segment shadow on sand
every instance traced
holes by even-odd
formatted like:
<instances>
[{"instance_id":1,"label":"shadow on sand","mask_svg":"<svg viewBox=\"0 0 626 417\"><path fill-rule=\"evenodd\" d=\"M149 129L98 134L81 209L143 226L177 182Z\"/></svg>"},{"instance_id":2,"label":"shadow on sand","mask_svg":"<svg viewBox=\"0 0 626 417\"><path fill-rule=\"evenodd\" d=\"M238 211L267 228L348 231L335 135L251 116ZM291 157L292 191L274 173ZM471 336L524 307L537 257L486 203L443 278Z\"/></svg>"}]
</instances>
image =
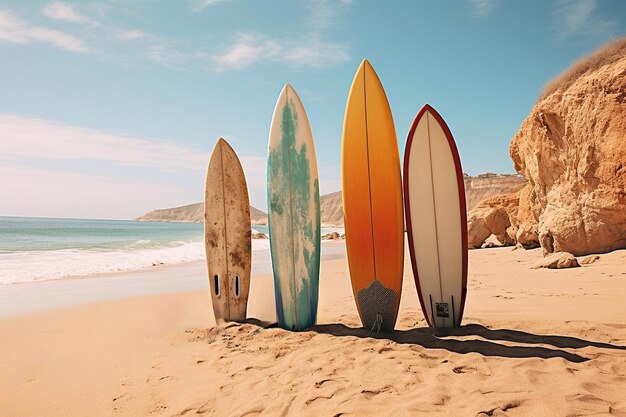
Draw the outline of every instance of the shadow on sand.
<instances>
[{"instance_id":1,"label":"shadow on sand","mask_svg":"<svg viewBox=\"0 0 626 417\"><path fill-rule=\"evenodd\" d=\"M485 356L495 356L513 358L562 358L568 361L577 363L584 362L590 359L568 351L538 346L512 346L491 342L497 340L518 343L551 345L557 348L564 348L577 349L587 347L594 347L608 349L626 350L626 346L619 346L606 343L595 342L567 336L547 335L538 335L517 330L501 329L493 330L477 324L469 324L453 329L442 329L418 328L407 330L397 330L392 333L374 333L362 328L353 328L340 324L325 324L313 326L310 331L342 337L348 336L389 340L401 344L419 345L425 348L442 349L457 353L478 353ZM450 338L455 337L478 336L486 340L458 340Z\"/></svg>"}]
</instances>

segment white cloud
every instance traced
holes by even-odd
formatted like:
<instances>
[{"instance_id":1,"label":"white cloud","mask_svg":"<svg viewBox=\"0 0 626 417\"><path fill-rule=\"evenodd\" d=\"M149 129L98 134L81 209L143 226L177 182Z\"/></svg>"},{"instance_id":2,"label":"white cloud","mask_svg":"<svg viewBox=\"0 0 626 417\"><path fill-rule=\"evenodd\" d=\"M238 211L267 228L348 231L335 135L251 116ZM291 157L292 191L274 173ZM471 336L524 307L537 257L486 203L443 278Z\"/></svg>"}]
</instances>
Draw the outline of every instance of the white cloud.
<instances>
[{"instance_id":1,"label":"white cloud","mask_svg":"<svg viewBox=\"0 0 626 417\"><path fill-rule=\"evenodd\" d=\"M197 12L201 11L207 8L208 7L214 6L220 3L222 3L229 0L189 0L189 4L192 10L196 11Z\"/></svg>"},{"instance_id":2,"label":"white cloud","mask_svg":"<svg viewBox=\"0 0 626 417\"><path fill-rule=\"evenodd\" d=\"M69 4L61 2L56 1L50 3L44 7L43 14L49 18L55 20L66 21L75 23L90 24L94 22L86 16L82 15L75 11L73 7Z\"/></svg>"},{"instance_id":3,"label":"white cloud","mask_svg":"<svg viewBox=\"0 0 626 417\"><path fill-rule=\"evenodd\" d=\"M562 0L557 3L554 13L556 20L556 28L561 38L566 38L578 35L589 36L607 37L614 33L616 26L615 20L602 15L598 12L598 0Z\"/></svg>"},{"instance_id":4,"label":"white cloud","mask_svg":"<svg viewBox=\"0 0 626 417\"><path fill-rule=\"evenodd\" d=\"M336 20L339 14L345 11L354 2L351 0L344 0L340 1L330 0L310 0L308 6L310 11L309 22L311 29L318 32L326 29L331 26Z\"/></svg>"},{"instance_id":5,"label":"white cloud","mask_svg":"<svg viewBox=\"0 0 626 417\"><path fill-rule=\"evenodd\" d=\"M0 114L0 161L41 160L67 161L76 160L97 160L111 162L122 165L141 167L150 167L168 170L184 170L203 169L208 157L208 154L174 144L112 134L95 130L65 125L45 120L4 114Z\"/></svg>"},{"instance_id":6,"label":"white cloud","mask_svg":"<svg viewBox=\"0 0 626 417\"><path fill-rule=\"evenodd\" d=\"M181 69L185 63L189 58L188 54L181 51L172 45L165 42L161 42L155 41L146 48L145 57L152 61L171 68L177 69Z\"/></svg>"},{"instance_id":7,"label":"white cloud","mask_svg":"<svg viewBox=\"0 0 626 417\"><path fill-rule=\"evenodd\" d=\"M495 6L496 0L469 0L470 12L471 15L476 18L483 18L489 15Z\"/></svg>"},{"instance_id":8,"label":"white cloud","mask_svg":"<svg viewBox=\"0 0 626 417\"><path fill-rule=\"evenodd\" d=\"M308 15L306 19L306 25L303 29L303 34L297 37L274 38L258 33L241 33L236 36L235 40L220 53L213 54L212 60L218 71L247 68L256 63L264 61L282 62L296 65L323 68L349 61L350 57L347 46L342 43L326 40L326 36L330 29L336 22L340 14L353 4L353 0L343 0L339 1L327 0L311 0L307 3Z\"/></svg>"},{"instance_id":9,"label":"white cloud","mask_svg":"<svg viewBox=\"0 0 626 417\"><path fill-rule=\"evenodd\" d=\"M268 38L258 34L247 33L238 35L237 39L223 52L212 57L213 61L216 65L218 70L239 69L244 69L260 61L270 61L285 62L297 65L320 67L332 66L349 60L350 56L345 45L324 41L314 34L298 41Z\"/></svg>"},{"instance_id":10,"label":"white cloud","mask_svg":"<svg viewBox=\"0 0 626 417\"><path fill-rule=\"evenodd\" d=\"M41 43L50 45L67 51L85 53L90 52L83 41L77 37L64 32L34 25L19 18L12 13L7 11L0 11L0 41L24 45L34 43Z\"/></svg>"},{"instance_id":11,"label":"white cloud","mask_svg":"<svg viewBox=\"0 0 626 417\"><path fill-rule=\"evenodd\" d=\"M247 33L249 34L240 34L237 39L232 45L228 47L226 51L221 54L217 55L213 58L219 69L241 69L249 66L257 61L276 58L282 48L273 40L265 39L261 35Z\"/></svg>"},{"instance_id":12,"label":"white cloud","mask_svg":"<svg viewBox=\"0 0 626 417\"><path fill-rule=\"evenodd\" d=\"M121 180L102 175L95 175L68 171L37 168L16 164L2 163L0 167L0 187L3 196L0 202L0 215L47 217L98 218L131 219L156 208L172 207L201 200L202 186L201 180L193 187L184 188L171 184L164 184L153 181L144 181L132 179Z\"/></svg>"},{"instance_id":13,"label":"white cloud","mask_svg":"<svg viewBox=\"0 0 626 417\"><path fill-rule=\"evenodd\" d=\"M302 45L293 47L287 50L283 58L286 61L295 63L301 65L307 65L317 67L322 67L335 65L349 60L350 56L345 45L337 43L327 42L313 38L309 42Z\"/></svg>"},{"instance_id":14,"label":"white cloud","mask_svg":"<svg viewBox=\"0 0 626 417\"><path fill-rule=\"evenodd\" d=\"M131 218L151 209L176 206L201 201L205 174L212 144L207 144L206 149L196 149L169 142L151 140L98 131L35 118L0 114L0 187L3 196L0 200L0 215L62 216L120 218ZM240 159L245 172L252 204L265 208L265 156L240 154Z\"/></svg>"},{"instance_id":15,"label":"white cloud","mask_svg":"<svg viewBox=\"0 0 626 417\"><path fill-rule=\"evenodd\" d=\"M117 36L121 39L133 41L134 40L142 39L146 37L146 33L140 30L118 30L117 32Z\"/></svg>"},{"instance_id":16,"label":"white cloud","mask_svg":"<svg viewBox=\"0 0 626 417\"><path fill-rule=\"evenodd\" d=\"M42 9L43 14L47 17L53 20L70 22L85 25L98 30L90 34L101 41L104 38L125 41L135 41L149 37L146 33L137 29L124 29L111 25L102 23L84 14L79 14L71 4L56 1L48 4ZM98 6L91 6L91 9L95 9L99 14L103 13L102 10L98 11Z\"/></svg>"},{"instance_id":17,"label":"white cloud","mask_svg":"<svg viewBox=\"0 0 626 417\"><path fill-rule=\"evenodd\" d=\"M76 29L81 31L81 37L89 40L91 48L87 48L83 39L69 33L38 27L20 19L10 12L0 12L0 40L17 44L46 43L67 50L78 52L93 52L127 62L120 54L126 51L110 47L116 43L124 42L132 43L134 48L140 48L136 53L147 60L177 70L187 70L195 66L213 71L238 70L248 68L261 62L277 62L300 66L323 68L349 61L350 56L347 45L328 40L329 30L343 12L352 5L353 0L310 0L306 5L305 24L298 37L272 37L257 33L240 33L235 35L231 43L220 49L201 49L196 42L164 38L138 29L116 27L82 12L74 5L60 1L49 2L42 10L43 14L53 20L77 23L83 26ZM230 0L189 0L188 4L199 10ZM89 10L93 11L95 6L91 5Z\"/></svg>"}]
</instances>

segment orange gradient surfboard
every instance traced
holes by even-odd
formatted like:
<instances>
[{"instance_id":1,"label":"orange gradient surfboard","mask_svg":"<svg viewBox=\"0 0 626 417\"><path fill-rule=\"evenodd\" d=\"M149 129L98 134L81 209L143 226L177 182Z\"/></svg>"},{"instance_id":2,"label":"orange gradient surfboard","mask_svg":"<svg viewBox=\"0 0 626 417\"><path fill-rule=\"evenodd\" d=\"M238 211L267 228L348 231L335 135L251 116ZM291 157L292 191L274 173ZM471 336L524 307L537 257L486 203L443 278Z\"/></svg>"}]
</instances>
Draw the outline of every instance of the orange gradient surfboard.
<instances>
[{"instance_id":1,"label":"orange gradient surfboard","mask_svg":"<svg viewBox=\"0 0 626 417\"><path fill-rule=\"evenodd\" d=\"M342 180L344 217L347 253L353 291L360 317L364 327L371 330L393 331L395 325L401 296L404 252L404 233L402 187L399 156L396 134L391 111L382 84L369 62L364 60L357 71L350 90L345 112L342 143Z\"/></svg>"}]
</instances>

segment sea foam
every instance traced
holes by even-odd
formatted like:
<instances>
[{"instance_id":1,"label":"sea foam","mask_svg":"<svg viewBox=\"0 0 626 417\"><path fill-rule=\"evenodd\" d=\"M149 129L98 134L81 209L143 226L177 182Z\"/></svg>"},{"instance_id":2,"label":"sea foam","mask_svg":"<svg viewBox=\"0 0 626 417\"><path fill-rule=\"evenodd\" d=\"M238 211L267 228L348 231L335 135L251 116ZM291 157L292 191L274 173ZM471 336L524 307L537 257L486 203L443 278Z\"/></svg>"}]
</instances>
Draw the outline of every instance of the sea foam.
<instances>
[{"instance_id":1,"label":"sea foam","mask_svg":"<svg viewBox=\"0 0 626 417\"><path fill-rule=\"evenodd\" d=\"M0 253L0 285L68 278L117 272L139 270L157 266L178 264L205 259L205 250L203 242L193 241L189 242L174 242L178 245L171 247L154 247L156 243L144 240L127 245L121 250L70 249L39 251L28 251L8 253ZM266 238L262 240L253 240L252 247L253 251L269 249L269 242Z\"/></svg>"}]
</instances>

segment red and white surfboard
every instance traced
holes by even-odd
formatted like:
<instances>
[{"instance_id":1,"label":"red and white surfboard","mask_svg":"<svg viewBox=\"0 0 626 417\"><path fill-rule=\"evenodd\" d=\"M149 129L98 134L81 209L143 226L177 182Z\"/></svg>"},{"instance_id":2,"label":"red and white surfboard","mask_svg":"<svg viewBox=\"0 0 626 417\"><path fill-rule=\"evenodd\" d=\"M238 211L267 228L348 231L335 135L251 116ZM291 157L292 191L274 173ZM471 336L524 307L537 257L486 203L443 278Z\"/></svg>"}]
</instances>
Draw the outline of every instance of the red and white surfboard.
<instances>
[{"instance_id":1,"label":"red and white surfboard","mask_svg":"<svg viewBox=\"0 0 626 417\"><path fill-rule=\"evenodd\" d=\"M405 212L410 254L414 276L422 310L429 325L438 328L455 327L461 325L467 290L467 266L468 260L466 207L463 174L457 148L452 135L444 120L434 108L426 104L415 117L407 139L404 158L404 186Z\"/></svg>"}]
</instances>

